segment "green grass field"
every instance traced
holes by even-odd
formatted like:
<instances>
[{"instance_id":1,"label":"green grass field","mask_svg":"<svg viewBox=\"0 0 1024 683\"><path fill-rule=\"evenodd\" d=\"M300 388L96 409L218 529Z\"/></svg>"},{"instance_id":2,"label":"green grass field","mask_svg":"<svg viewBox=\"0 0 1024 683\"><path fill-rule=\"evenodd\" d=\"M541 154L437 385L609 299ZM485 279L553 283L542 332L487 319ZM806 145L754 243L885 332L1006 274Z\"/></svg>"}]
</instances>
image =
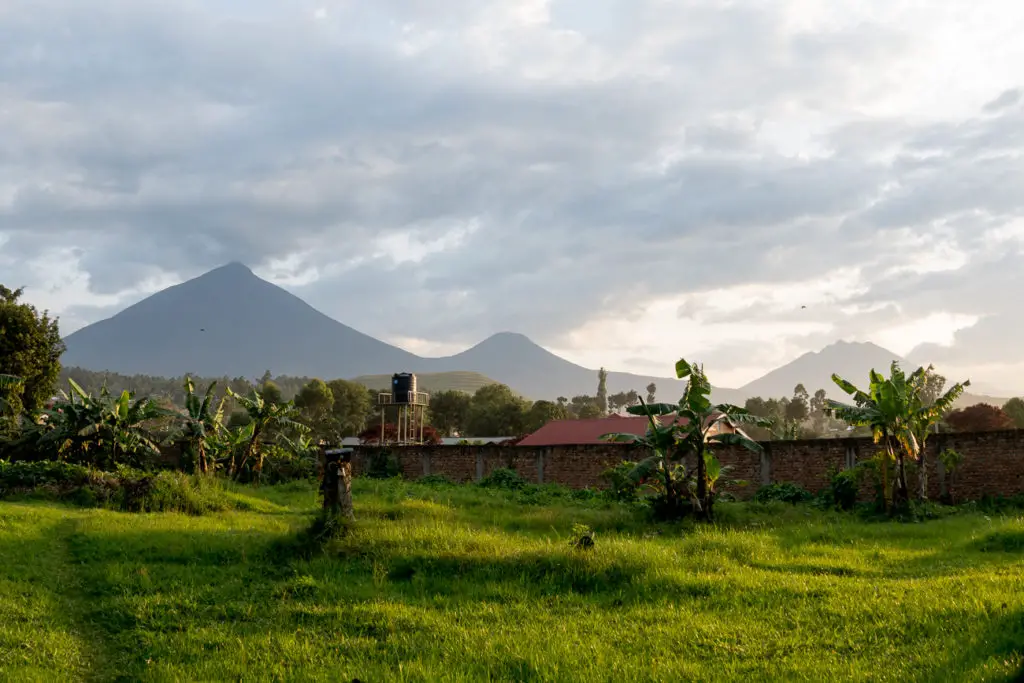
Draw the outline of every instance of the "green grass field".
<instances>
[{"instance_id":1,"label":"green grass field","mask_svg":"<svg viewBox=\"0 0 1024 683\"><path fill-rule=\"evenodd\" d=\"M718 527L650 526L626 508L593 502L522 505L508 493L464 487L357 481L357 529L311 561L293 559L280 546L308 524L317 503L312 489L294 485L246 493L260 498L254 510L193 517L176 514L130 514L36 502L0 503L0 681L199 681L668 681L1007 681L1024 662L1024 519L965 514L920 524L870 523L802 507L722 505ZM597 531L593 550L575 550L568 543L573 523L587 524Z\"/></svg>"}]
</instances>

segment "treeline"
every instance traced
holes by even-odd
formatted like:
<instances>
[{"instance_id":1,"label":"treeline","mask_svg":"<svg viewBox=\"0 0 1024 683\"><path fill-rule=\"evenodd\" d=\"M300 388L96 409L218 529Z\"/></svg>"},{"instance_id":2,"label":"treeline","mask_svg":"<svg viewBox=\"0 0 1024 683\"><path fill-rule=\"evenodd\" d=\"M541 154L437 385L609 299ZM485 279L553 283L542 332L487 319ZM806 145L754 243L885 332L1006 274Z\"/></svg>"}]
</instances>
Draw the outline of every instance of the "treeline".
<instances>
[{"instance_id":1,"label":"treeline","mask_svg":"<svg viewBox=\"0 0 1024 683\"><path fill-rule=\"evenodd\" d=\"M473 394L452 390L432 393L425 420L439 436L470 438L523 435L538 429L549 421L560 419L590 419L625 410L639 403L641 396L637 391L621 392L609 395L605 389L606 372L598 372L596 395L579 395L548 400L530 401L519 396L506 385L498 384L482 387ZM268 370L258 379L241 377L193 378L197 393L204 393L210 385L216 383L214 396L218 400L227 396L225 404L230 426L244 425L244 413L227 394L228 390L241 396L257 390L272 403L292 402L323 436L353 437L380 426L381 416L377 401L378 391L349 380L337 379L326 381L315 378L272 375ZM61 369L61 386L71 379L89 393L98 395L104 388L114 395L126 390L136 396L148 396L168 406L183 407L186 399L185 376L171 378L92 371L76 367ZM656 385L646 387L646 401L655 400Z\"/></svg>"}]
</instances>

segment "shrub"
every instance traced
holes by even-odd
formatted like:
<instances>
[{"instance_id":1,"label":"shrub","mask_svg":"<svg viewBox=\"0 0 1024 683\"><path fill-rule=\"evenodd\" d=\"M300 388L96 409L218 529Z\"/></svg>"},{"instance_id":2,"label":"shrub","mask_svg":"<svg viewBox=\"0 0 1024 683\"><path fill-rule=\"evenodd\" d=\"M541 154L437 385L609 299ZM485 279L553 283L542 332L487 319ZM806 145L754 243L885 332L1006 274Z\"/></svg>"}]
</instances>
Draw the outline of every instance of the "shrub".
<instances>
[{"instance_id":1,"label":"shrub","mask_svg":"<svg viewBox=\"0 0 1024 683\"><path fill-rule=\"evenodd\" d=\"M761 487L753 496L753 500L758 503L779 502L794 504L805 502L812 500L814 496L807 490L796 484L788 482L773 484Z\"/></svg>"},{"instance_id":2,"label":"shrub","mask_svg":"<svg viewBox=\"0 0 1024 683\"><path fill-rule=\"evenodd\" d=\"M637 482L630 476L637 463L630 461L625 461L605 470L601 476L604 481L610 486L605 490L604 495L615 501L626 503L632 503L638 501L641 484Z\"/></svg>"},{"instance_id":3,"label":"shrub","mask_svg":"<svg viewBox=\"0 0 1024 683\"><path fill-rule=\"evenodd\" d=\"M479 482L479 485L484 487L505 489L510 490L516 490L524 488L527 484L525 480L521 478L515 470L508 468L497 468L486 477Z\"/></svg>"},{"instance_id":4,"label":"shrub","mask_svg":"<svg viewBox=\"0 0 1024 683\"><path fill-rule=\"evenodd\" d=\"M821 501L824 506L844 510L851 510L856 505L859 489L860 479L864 470L859 467L843 470L833 470L830 474L829 484L820 492Z\"/></svg>"},{"instance_id":5,"label":"shrub","mask_svg":"<svg viewBox=\"0 0 1024 683\"><path fill-rule=\"evenodd\" d=\"M79 465L53 461L27 462L0 462L0 498L19 495L27 495L50 500L64 501L87 507L108 507L133 512L177 511L192 514L201 514L233 507L218 480L209 477L189 475L179 472L167 471L154 474L122 466L114 473L102 472Z\"/></svg>"},{"instance_id":6,"label":"shrub","mask_svg":"<svg viewBox=\"0 0 1024 683\"><path fill-rule=\"evenodd\" d=\"M444 475L427 475L419 479L418 483L430 486L443 486L456 484Z\"/></svg>"},{"instance_id":7,"label":"shrub","mask_svg":"<svg viewBox=\"0 0 1024 683\"><path fill-rule=\"evenodd\" d=\"M288 449L276 445L265 448L265 452L260 482L271 485L300 480L312 480L317 478L318 466L317 457L312 453L304 453L298 454Z\"/></svg>"},{"instance_id":8,"label":"shrub","mask_svg":"<svg viewBox=\"0 0 1024 683\"><path fill-rule=\"evenodd\" d=\"M387 479L396 477L400 475L402 471L400 463L397 457L390 450L383 449L374 452L369 456L365 472L365 476L376 479Z\"/></svg>"}]
</instances>

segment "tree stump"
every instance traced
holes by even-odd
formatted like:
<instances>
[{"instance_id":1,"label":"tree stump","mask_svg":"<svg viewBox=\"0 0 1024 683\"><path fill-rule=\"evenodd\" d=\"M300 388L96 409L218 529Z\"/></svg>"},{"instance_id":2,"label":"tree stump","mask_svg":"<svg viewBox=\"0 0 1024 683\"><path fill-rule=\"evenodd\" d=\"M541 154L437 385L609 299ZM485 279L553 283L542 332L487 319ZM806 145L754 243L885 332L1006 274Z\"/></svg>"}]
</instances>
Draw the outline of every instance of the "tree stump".
<instances>
[{"instance_id":1,"label":"tree stump","mask_svg":"<svg viewBox=\"0 0 1024 683\"><path fill-rule=\"evenodd\" d=\"M353 448L338 448L336 449L321 449L324 466L324 474L321 484L321 490L323 497L323 508L326 513L342 517L349 520L354 520L354 512L351 491L351 482L352 478L351 459Z\"/></svg>"}]
</instances>

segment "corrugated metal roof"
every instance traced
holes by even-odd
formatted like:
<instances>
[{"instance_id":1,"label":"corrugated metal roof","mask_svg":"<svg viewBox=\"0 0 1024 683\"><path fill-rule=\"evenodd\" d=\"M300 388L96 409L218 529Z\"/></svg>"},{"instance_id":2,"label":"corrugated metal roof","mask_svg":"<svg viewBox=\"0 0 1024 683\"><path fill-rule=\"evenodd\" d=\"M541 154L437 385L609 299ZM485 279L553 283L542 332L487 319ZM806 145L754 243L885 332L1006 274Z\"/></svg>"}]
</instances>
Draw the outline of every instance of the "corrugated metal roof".
<instances>
[{"instance_id":1,"label":"corrugated metal roof","mask_svg":"<svg viewBox=\"0 0 1024 683\"><path fill-rule=\"evenodd\" d=\"M604 434L613 433L625 433L640 436L645 435L649 424L647 417L613 415L608 417L578 420L556 420L548 423L519 442L519 446L583 445L608 443L600 438Z\"/></svg>"}]
</instances>

